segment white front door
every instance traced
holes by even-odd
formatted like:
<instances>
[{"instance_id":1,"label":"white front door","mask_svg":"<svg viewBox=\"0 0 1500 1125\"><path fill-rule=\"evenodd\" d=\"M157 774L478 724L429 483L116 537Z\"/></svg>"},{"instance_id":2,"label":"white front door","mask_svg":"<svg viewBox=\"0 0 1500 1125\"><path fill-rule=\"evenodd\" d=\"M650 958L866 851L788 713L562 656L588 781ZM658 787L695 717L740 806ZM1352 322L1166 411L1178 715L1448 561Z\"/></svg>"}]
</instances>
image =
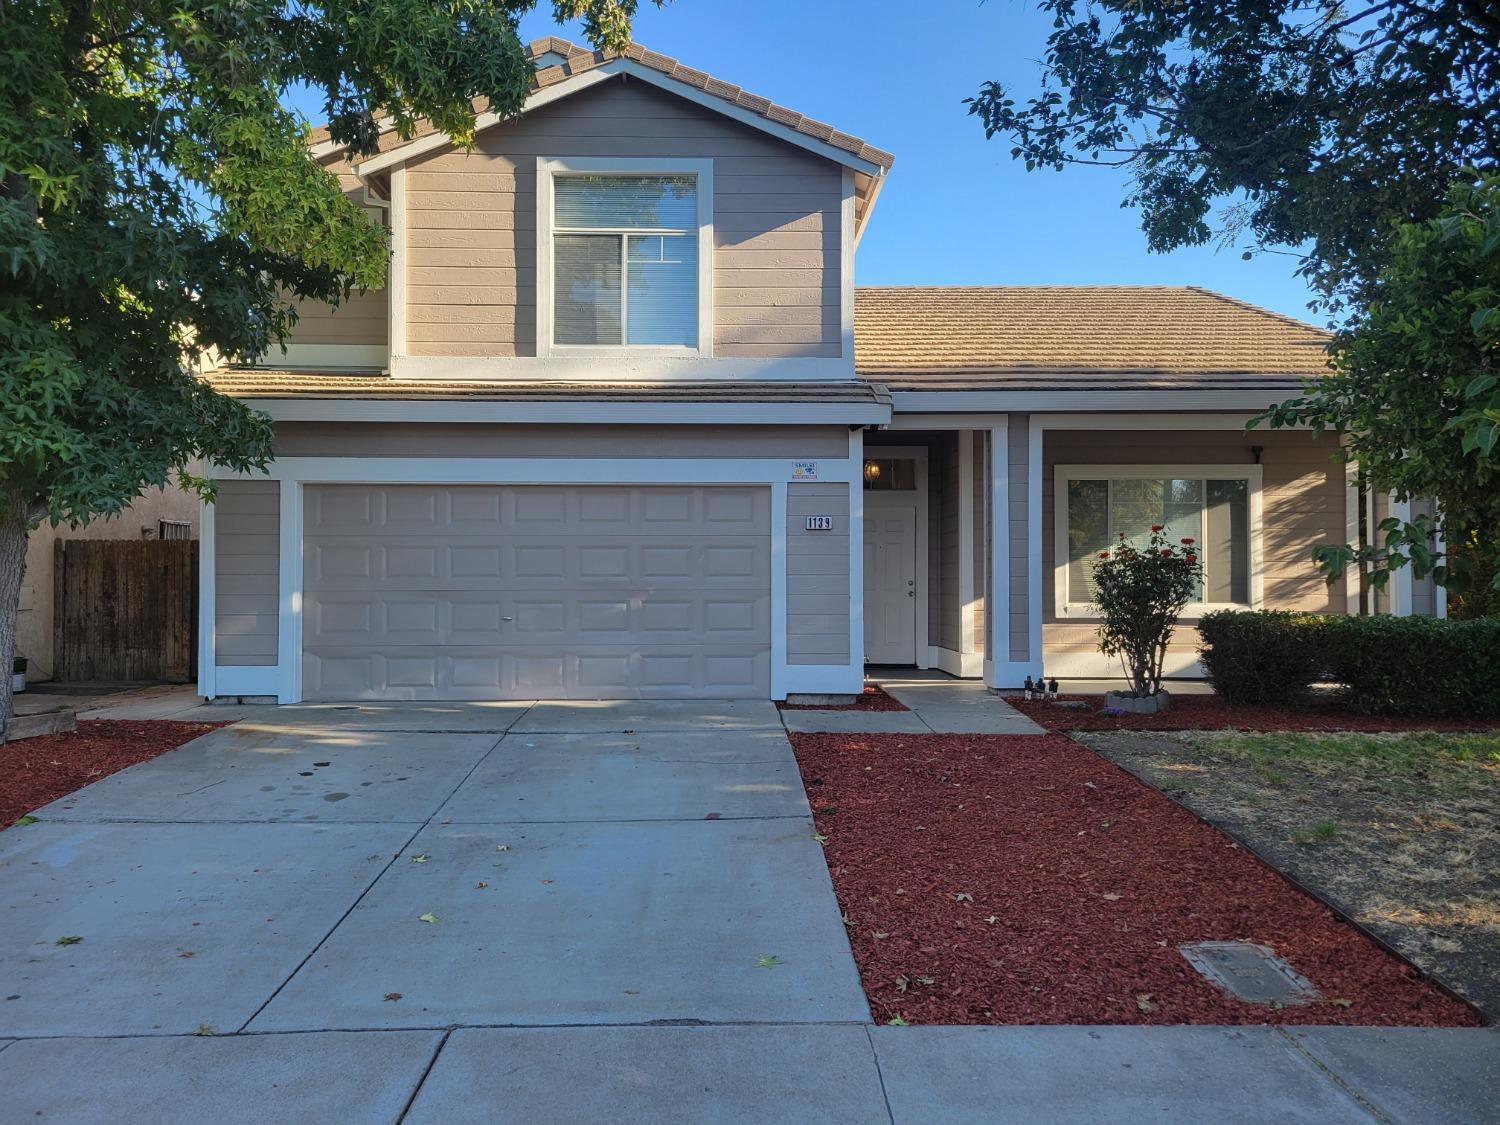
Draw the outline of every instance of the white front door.
<instances>
[{"instance_id":1,"label":"white front door","mask_svg":"<svg viewBox=\"0 0 1500 1125\"><path fill-rule=\"evenodd\" d=\"M895 506L871 503L872 497L867 492L864 537L865 661L874 664L914 664L916 659L916 509L910 502Z\"/></svg>"}]
</instances>

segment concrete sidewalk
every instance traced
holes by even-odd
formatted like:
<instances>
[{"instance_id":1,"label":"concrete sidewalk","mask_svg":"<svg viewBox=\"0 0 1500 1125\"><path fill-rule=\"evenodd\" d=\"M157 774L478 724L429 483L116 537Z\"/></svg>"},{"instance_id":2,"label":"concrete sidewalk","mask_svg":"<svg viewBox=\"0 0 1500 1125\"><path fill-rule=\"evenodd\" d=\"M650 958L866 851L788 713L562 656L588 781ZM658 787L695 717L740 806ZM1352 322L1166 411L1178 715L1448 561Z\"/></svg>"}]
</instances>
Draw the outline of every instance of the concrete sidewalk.
<instances>
[{"instance_id":1,"label":"concrete sidewalk","mask_svg":"<svg viewBox=\"0 0 1500 1125\"><path fill-rule=\"evenodd\" d=\"M886 1028L849 1023L818 1025L524 1027L96 1039L26 1040L0 1047L0 1088L6 1089L5 1120L97 1125L140 1119L171 1125L315 1121L555 1125L586 1120L758 1122L767 1125L941 1125L974 1122L1080 1125L1307 1123L1311 1125L1488 1125L1500 1100L1500 1037L1489 1031L1346 1029L1047 1027Z\"/></svg>"},{"instance_id":2,"label":"concrete sidewalk","mask_svg":"<svg viewBox=\"0 0 1500 1125\"><path fill-rule=\"evenodd\" d=\"M903 711L782 710L781 717L788 731L808 733L1037 735L1047 731L1012 707L1005 699L989 691L981 681L959 679L939 673L910 672L888 677L874 676L870 679L909 710Z\"/></svg>"}]
</instances>

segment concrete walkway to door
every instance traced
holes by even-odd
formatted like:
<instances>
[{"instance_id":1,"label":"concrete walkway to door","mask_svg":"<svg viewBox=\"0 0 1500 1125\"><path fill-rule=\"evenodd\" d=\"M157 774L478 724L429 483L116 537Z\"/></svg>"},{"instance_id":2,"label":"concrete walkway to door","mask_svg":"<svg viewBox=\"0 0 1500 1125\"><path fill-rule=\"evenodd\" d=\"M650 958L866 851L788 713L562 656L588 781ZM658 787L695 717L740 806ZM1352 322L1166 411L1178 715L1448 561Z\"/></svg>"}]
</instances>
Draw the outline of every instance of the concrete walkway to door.
<instances>
[{"instance_id":1,"label":"concrete walkway to door","mask_svg":"<svg viewBox=\"0 0 1500 1125\"><path fill-rule=\"evenodd\" d=\"M573 1122L581 1119L818 1122L1268 1120L1333 1122L1479 1120L1500 1094L1492 1033L1325 1029L1287 1035L1269 1028L874 1028L870 1020L787 737L769 702L322 706L246 709L246 720L106 779L39 811L39 823L0 832L0 1083L4 1120L123 1121Z\"/></svg>"}]
</instances>

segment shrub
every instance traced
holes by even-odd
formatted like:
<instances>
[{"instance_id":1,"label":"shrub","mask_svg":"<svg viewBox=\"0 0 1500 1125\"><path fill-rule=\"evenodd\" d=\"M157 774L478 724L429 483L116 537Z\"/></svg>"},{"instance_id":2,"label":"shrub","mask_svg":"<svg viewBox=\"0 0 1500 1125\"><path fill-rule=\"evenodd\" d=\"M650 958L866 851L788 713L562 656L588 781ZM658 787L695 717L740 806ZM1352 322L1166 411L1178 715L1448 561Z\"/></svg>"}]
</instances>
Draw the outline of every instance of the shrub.
<instances>
[{"instance_id":1,"label":"shrub","mask_svg":"<svg viewBox=\"0 0 1500 1125\"><path fill-rule=\"evenodd\" d=\"M1136 698L1152 697L1161 690L1162 669L1167 648L1182 609L1197 588L1202 574L1192 539L1183 539L1180 546L1167 544L1162 525L1154 525L1147 543L1138 549L1122 537L1112 550L1101 552L1094 569L1095 601L1103 620L1099 630L1101 652L1119 656Z\"/></svg>"},{"instance_id":2,"label":"shrub","mask_svg":"<svg viewBox=\"0 0 1500 1125\"><path fill-rule=\"evenodd\" d=\"M1457 621L1429 618L1373 616L1324 618L1321 628L1331 677L1345 687L1348 707L1363 713L1471 717L1500 716L1500 617Z\"/></svg>"},{"instance_id":3,"label":"shrub","mask_svg":"<svg viewBox=\"0 0 1500 1125\"><path fill-rule=\"evenodd\" d=\"M1258 612L1225 610L1205 613L1198 626L1203 641L1199 650L1208 678L1217 693L1232 705L1277 703L1296 700L1323 674L1325 661L1321 633L1322 617L1283 611Z\"/></svg>"}]
</instances>

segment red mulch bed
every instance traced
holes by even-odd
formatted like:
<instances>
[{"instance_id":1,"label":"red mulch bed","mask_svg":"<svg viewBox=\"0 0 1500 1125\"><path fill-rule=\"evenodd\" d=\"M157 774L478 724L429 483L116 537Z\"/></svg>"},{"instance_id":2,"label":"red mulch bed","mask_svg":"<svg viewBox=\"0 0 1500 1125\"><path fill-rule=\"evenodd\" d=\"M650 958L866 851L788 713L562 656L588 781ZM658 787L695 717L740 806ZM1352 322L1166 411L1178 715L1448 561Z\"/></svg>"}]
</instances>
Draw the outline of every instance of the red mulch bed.
<instances>
[{"instance_id":1,"label":"red mulch bed","mask_svg":"<svg viewBox=\"0 0 1500 1125\"><path fill-rule=\"evenodd\" d=\"M1063 701L1080 701L1089 705L1087 710L1063 707L1053 703L1006 694L1006 701L1046 729L1090 731L1131 730L1183 731L1192 730L1391 732L1413 730L1455 731L1500 729L1500 719L1414 718L1362 715L1343 710L1330 703L1311 702L1297 707L1252 706L1232 707L1217 695L1174 695L1167 710L1154 715L1108 715L1104 713L1102 695L1063 695Z\"/></svg>"},{"instance_id":2,"label":"red mulch bed","mask_svg":"<svg viewBox=\"0 0 1500 1125\"><path fill-rule=\"evenodd\" d=\"M861 695L853 703L838 705L804 704L789 704L783 701L776 704L780 710L820 710L843 711L880 712L907 711L908 708L882 690L877 684L866 685Z\"/></svg>"},{"instance_id":3,"label":"red mulch bed","mask_svg":"<svg viewBox=\"0 0 1500 1125\"><path fill-rule=\"evenodd\" d=\"M855 735L791 734L870 1005L878 1020L933 1024L1330 1024L1474 1026L1481 1022L1475 1010L1449 996L1207 824L1091 751L1063 736ZM1274 1010L1232 999L1198 976L1176 949L1180 943L1243 938L1269 945L1312 981L1324 999L1306 1006Z\"/></svg>"},{"instance_id":4,"label":"red mulch bed","mask_svg":"<svg viewBox=\"0 0 1500 1125\"><path fill-rule=\"evenodd\" d=\"M0 744L0 830L35 809L124 768L152 759L224 724L163 721L80 720L76 731Z\"/></svg>"}]
</instances>

